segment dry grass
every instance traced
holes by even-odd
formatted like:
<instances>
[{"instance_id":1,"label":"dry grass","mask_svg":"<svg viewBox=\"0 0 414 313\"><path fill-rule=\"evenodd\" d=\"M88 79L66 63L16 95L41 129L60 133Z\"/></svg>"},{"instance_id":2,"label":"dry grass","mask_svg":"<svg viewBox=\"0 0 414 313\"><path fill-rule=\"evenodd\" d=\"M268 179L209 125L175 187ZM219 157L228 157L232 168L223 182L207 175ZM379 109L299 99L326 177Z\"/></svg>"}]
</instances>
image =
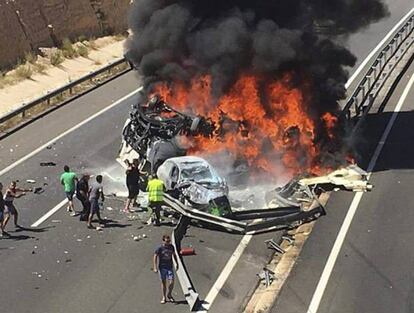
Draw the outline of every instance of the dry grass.
<instances>
[{"instance_id":1,"label":"dry grass","mask_svg":"<svg viewBox=\"0 0 414 313\"><path fill-rule=\"evenodd\" d=\"M15 73L17 77L17 78L24 79L29 79L33 75L33 71L32 67L33 66L28 63L27 63L19 65L15 70Z\"/></svg>"},{"instance_id":2,"label":"dry grass","mask_svg":"<svg viewBox=\"0 0 414 313\"><path fill-rule=\"evenodd\" d=\"M53 66L57 66L63 62L64 60L65 59L61 50L57 50L53 52L52 52L50 56L50 62Z\"/></svg>"},{"instance_id":3,"label":"dry grass","mask_svg":"<svg viewBox=\"0 0 414 313\"><path fill-rule=\"evenodd\" d=\"M62 45L61 49L64 57L70 59L74 58L78 56L78 52L69 39L65 38L62 43Z\"/></svg>"},{"instance_id":4,"label":"dry grass","mask_svg":"<svg viewBox=\"0 0 414 313\"><path fill-rule=\"evenodd\" d=\"M98 50L98 45L97 47L96 39L92 38L91 39L88 44L91 49L94 50Z\"/></svg>"},{"instance_id":5,"label":"dry grass","mask_svg":"<svg viewBox=\"0 0 414 313\"><path fill-rule=\"evenodd\" d=\"M114 36L114 39L117 41L121 41L127 38L122 34L118 34Z\"/></svg>"},{"instance_id":6,"label":"dry grass","mask_svg":"<svg viewBox=\"0 0 414 313\"><path fill-rule=\"evenodd\" d=\"M36 72L41 74L45 74L46 73L47 67L44 63L36 62L33 66Z\"/></svg>"},{"instance_id":7,"label":"dry grass","mask_svg":"<svg viewBox=\"0 0 414 313\"><path fill-rule=\"evenodd\" d=\"M25 53L25 61L31 64L35 64L38 58L37 55L32 52L29 52Z\"/></svg>"},{"instance_id":8,"label":"dry grass","mask_svg":"<svg viewBox=\"0 0 414 313\"><path fill-rule=\"evenodd\" d=\"M83 44L79 44L77 47L77 51L79 55L85 58L87 58L89 54L89 51L88 47L87 47Z\"/></svg>"}]
</instances>

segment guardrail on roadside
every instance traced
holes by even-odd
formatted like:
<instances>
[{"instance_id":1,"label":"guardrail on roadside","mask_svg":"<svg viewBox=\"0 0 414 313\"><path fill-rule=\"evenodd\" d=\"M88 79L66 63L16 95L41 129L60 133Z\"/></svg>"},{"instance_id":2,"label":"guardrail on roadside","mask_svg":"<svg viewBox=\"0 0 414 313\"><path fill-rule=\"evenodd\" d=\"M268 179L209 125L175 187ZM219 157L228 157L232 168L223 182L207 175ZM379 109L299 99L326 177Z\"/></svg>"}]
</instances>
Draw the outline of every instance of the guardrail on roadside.
<instances>
[{"instance_id":1,"label":"guardrail on roadside","mask_svg":"<svg viewBox=\"0 0 414 313\"><path fill-rule=\"evenodd\" d=\"M41 104L45 103L50 104L52 99L56 97L60 96L65 92L69 91L69 95L73 94L73 89L77 86L87 81L91 81L98 76L106 72L111 72L114 68L123 64L130 64L125 58L121 58L91 73L52 91L45 95L39 98L24 104L20 107L0 117L0 124L4 123L11 119L21 115L22 119L26 117L26 112L31 109ZM122 74L130 70L130 66L127 69L116 74L118 75ZM96 88L95 86L90 89Z\"/></svg>"},{"instance_id":2,"label":"guardrail on roadside","mask_svg":"<svg viewBox=\"0 0 414 313\"><path fill-rule=\"evenodd\" d=\"M381 51L373 62L368 70L345 105L342 111L342 116L345 116L348 120L357 117L361 117L360 122L370 110L374 102L374 100L379 93L392 72L414 43L414 12L406 21L402 27L398 30L390 41Z\"/></svg>"}]
</instances>

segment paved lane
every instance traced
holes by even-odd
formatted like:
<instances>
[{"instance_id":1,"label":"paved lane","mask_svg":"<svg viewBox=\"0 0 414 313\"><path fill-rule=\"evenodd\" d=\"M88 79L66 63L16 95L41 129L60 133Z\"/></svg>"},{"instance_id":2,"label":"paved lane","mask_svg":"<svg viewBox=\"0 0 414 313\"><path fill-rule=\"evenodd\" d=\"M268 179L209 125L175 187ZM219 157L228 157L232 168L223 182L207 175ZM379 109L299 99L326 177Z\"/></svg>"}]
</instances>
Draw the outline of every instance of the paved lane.
<instances>
[{"instance_id":1,"label":"paved lane","mask_svg":"<svg viewBox=\"0 0 414 313\"><path fill-rule=\"evenodd\" d=\"M397 118L374 170L371 180L375 187L373 191L363 196L335 265L317 312L412 312L411 295L413 279L410 272L414 259L411 247L411 240L413 233L411 223L413 199L410 195L413 178L413 154L412 143L414 134L410 126L414 118L413 111L414 90L411 89L403 105L402 111ZM353 193L332 195L327 206L328 216L317 222L311 236L307 242L293 271L282 290L281 294L272 312L307 312L322 272L347 211L353 198ZM366 168L379 139L390 119L392 112L414 72L414 64L409 69L387 104L386 110L383 114L369 116L363 130L362 135L366 140L360 140L360 164Z\"/></svg>"}]
</instances>

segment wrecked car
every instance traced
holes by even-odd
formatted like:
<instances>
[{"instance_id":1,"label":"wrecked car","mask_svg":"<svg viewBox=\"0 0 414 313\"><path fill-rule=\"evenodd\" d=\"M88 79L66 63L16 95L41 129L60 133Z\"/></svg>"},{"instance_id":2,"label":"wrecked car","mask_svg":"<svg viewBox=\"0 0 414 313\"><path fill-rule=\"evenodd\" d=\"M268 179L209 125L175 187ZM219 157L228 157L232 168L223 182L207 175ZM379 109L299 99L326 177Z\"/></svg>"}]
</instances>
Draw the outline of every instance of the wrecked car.
<instances>
[{"instance_id":1,"label":"wrecked car","mask_svg":"<svg viewBox=\"0 0 414 313\"><path fill-rule=\"evenodd\" d=\"M141 162L141 170L144 169L148 172L155 173L160 165L166 160L170 158L185 155L186 151L182 148L178 142L177 137L182 136L195 136L200 135L208 137L212 134L215 128L214 123L208 119L200 116L191 116L180 112L165 103L158 95L154 95L148 102L139 103L133 106L129 117L124 126L122 136L123 140L120 153L121 162L131 158L138 158Z\"/></svg>"},{"instance_id":2,"label":"wrecked car","mask_svg":"<svg viewBox=\"0 0 414 313\"><path fill-rule=\"evenodd\" d=\"M227 199L229 190L226 182L207 161L199 157L191 156L184 156L167 159L157 170L157 175L164 183L166 191L186 205L208 212L214 215L223 216L231 214L231 209Z\"/></svg>"}]
</instances>

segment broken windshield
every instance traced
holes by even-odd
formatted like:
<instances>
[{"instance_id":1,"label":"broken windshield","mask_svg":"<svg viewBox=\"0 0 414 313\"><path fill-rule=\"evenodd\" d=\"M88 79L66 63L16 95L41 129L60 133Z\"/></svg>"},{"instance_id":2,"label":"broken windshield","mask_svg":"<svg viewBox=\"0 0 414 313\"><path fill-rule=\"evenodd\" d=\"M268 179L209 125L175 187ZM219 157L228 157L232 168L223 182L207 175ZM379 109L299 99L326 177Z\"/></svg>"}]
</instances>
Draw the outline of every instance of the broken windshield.
<instances>
[{"instance_id":1,"label":"broken windshield","mask_svg":"<svg viewBox=\"0 0 414 313\"><path fill-rule=\"evenodd\" d=\"M217 184L221 182L218 176L210 167L198 162L194 162L185 164L181 171L181 177L182 181L191 180L201 184L204 183L210 183Z\"/></svg>"}]
</instances>

